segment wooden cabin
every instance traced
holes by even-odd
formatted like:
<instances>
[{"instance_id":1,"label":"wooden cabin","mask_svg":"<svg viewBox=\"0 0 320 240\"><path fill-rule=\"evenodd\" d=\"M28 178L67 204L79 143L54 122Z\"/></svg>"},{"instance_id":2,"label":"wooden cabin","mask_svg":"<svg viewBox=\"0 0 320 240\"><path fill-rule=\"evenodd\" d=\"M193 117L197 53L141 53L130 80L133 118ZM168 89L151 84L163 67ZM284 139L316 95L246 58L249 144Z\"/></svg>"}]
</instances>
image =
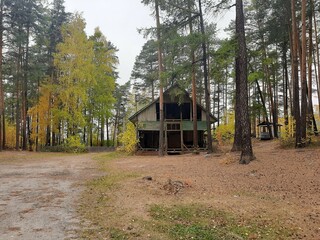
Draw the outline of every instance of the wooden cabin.
<instances>
[{"instance_id":1,"label":"wooden cabin","mask_svg":"<svg viewBox=\"0 0 320 240\"><path fill-rule=\"evenodd\" d=\"M194 150L193 137L192 104L192 100L190 97L188 92L176 85L175 85L164 91L164 144L166 152L181 152ZM140 150L153 150L155 151L159 149L159 134L160 122L159 99L158 98L137 112L128 119L134 123L137 129L137 138L139 139L138 148ZM197 119L198 141L198 149L207 149L206 141L207 142L206 110L201 105L197 104ZM216 118L212 115L210 115L210 119L211 123L216 122Z\"/></svg>"}]
</instances>

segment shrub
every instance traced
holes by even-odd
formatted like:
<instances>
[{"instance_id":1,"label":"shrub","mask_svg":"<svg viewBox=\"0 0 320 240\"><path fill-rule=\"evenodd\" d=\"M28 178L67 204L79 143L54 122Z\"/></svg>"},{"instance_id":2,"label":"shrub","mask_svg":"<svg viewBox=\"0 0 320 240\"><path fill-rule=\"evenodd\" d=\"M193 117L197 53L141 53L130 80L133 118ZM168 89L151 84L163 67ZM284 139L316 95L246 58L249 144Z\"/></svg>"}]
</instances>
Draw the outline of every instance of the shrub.
<instances>
[{"instance_id":1,"label":"shrub","mask_svg":"<svg viewBox=\"0 0 320 240\"><path fill-rule=\"evenodd\" d=\"M235 128L234 130L234 114L229 114L228 117L228 122L224 124L219 125L216 129L215 134L216 140L218 141L219 145L229 144L233 142Z\"/></svg>"},{"instance_id":2,"label":"shrub","mask_svg":"<svg viewBox=\"0 0 320 240\"><path fill-rule=\"evenodd\" d=\"M289 121L287 125L283 125L285 126L282 128L280 140L280 146L283 148L294 148L295 146L295 122L293 118L294 117L289 117Z\"/></svg>"},{"instance_id":3,"label":"shrub","mask_svg":"<svg viewBox=\"0 0 320 240\"><path fill-rule=\"evenodd\" d=\"M16 144L16 128L14 124L8 124L7 121L5 125L6 131L6 147L10 149L11 149L15 148Z\"/></svg>"},{"instance_id":4,"label":"shrub","mask_svg":"<svg viewBox=\"0 0 320 240\"><path fill-rule=\"evenodd\" d=\"M71 136L66 139L66 143L64 144L65 148L65 152L72 153L80 153L87 152L87 150L85 146L81 141L80 137L78 136Z\"/></svg>"},{"instance_id":5,"label":"shrub","mask_svg":"<svg viewBox=\"0 0 320 240\"><path fill-rule=\"evenodd\" d=\"M66 143L61 145L55 146L46 146L41 148L41 151L44 152L56 152L75 153L83 153L88 152L88 149L86 147L81 141L79 136L72 136L66 139Z\"/></svg>"},{"instance_id":6,"label":"shrub","mask_svg":"<svg viewBox=\"0 0 320 240\"><path fill-rule=\"evenodd\" d=\"M137 140L136 135L136 131L135 127L133 123L129 122L126 126L126 131L120 134L119 133L118 139L121 144L121 145L119 148L119 150L124 151L127 153L132 154L136 151L136 146L139 141Z\"/></svg>"}]
</instances>

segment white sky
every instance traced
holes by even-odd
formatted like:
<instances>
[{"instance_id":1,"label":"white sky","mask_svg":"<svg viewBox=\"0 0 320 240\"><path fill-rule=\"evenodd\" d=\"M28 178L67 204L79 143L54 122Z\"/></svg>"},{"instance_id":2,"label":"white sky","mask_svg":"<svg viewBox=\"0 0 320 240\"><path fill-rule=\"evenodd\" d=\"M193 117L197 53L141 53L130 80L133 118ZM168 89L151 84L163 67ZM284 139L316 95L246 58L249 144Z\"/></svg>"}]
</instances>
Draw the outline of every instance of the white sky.
<instances>
[{"instance_id":1,"label":"white sky","mask_svg":"<svg viewBox=\"0 0 320 240\"><path fill-rule=\"evenodd\" d=\"M66 11L74 13L75 11L82 13L87 23L86 31L88 35L92 35L95 27L99 27L108 40L112 42L119 50L117 54L120 63L118 67L119 76L118 83L123 84L129 80L136 56L140 53L143 45L146 41L136 30L140 28L151 27L155 27L155 22L154 17L150 16L151 12L150 8L142 4L140 0L65 0ZM225 20L217 18L217 21L225 25L227 25Z\"/></svg>"}]
</instances>

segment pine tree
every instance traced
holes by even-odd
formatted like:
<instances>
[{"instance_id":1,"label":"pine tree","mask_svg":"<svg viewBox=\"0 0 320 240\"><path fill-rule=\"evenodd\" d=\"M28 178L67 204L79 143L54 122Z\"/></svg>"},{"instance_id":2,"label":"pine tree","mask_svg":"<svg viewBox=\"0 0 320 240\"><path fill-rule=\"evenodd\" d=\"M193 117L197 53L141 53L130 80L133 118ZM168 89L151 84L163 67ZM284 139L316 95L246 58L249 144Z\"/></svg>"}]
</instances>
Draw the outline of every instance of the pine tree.
<instances>
[{"instance_id":1,"label":"pine tree","mask_svg":"<svg viewBox=\"0 0 320 240\"><path fill-rule=\"evenodd\" d=\"M100 145L104 145L104 127L106 123L107 119L111 117L111 112L113 105L115 101L113 94L115 89L115 82L114 69L118 61L118 60L115 54L117 50L111 43L107 41L105 37L102 33L99 28L96 28L93 36L90 37L90 39L94 44L94 67L95 65L94 76L96 83L89 89L89 99L87 111L89 112L88 120L89 118L88 126L91 131L89 133L91 146L92 144L92 131L93 119L97 122L101 129L97 129L98 134L100 131Z\"/></svg>"},{"instance_id":2,"label":"pine tree","mask_svg":"<svg viewBox=\"0 0 320 240\"><path fill-rule=\"evenodd\" d=\"M156 91L156 86L159 84L157 71L158 67L157 52L157 44L155 40L148 40L144 45L140 53L136 58L133 69L131 74L131 78L133 81L133 88L136 95L139 95L139 103L145 104L151 101L155 101Z\"/></svg>"},{"instance_id":3,"label":"pine tree","mask_svg":"<svg viewBox=\"0 0 320 240\"><path fill-rule=\"evenodd\" d=\"M236 92L236 117L235 121L241 123L235 126L240 127L241 135L241 155L240 164L248 164L254 158L253 155L251 140L251 133L249 113L248 100L248 88L247 83L248 79L247 72L247 53L246 44L244 23L243 4L242 0L236 0L236 31L237 43L236 66L236 81L238 81L236 88L240 88Z\"/></svg>"}]
</instances>

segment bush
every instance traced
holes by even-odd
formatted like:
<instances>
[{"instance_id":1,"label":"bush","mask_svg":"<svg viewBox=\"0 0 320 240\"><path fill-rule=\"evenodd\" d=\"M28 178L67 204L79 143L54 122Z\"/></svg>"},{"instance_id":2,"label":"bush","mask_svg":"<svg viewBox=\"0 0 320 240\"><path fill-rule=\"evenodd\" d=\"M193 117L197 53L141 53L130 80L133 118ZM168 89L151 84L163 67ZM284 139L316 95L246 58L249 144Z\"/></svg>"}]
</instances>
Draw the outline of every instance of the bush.
<instances>
[{"instance_id":1,"label":"bush","mask_svg":"<svg viewBox=\"0 0 320 240\"><path fill-rule=\"evenodd\" d=\"M283 126L281 133L280 142L280 146L283 148L294 148L295 146L295 122L293 118L291 117L289 117L289 121L288 124Z\"/></svg>"},{"instance_id":2,"label":"bush","mask_svg":"<svg viewBox=\"0 0 320 240\"><path fill-rule=\"evenodd\" d=\"M132 154L136 151L136 146L139 141L137 140L136 135L136 131L135 127L133 123L129 122L126 126L126 128L125 132L121 133L118 137L119 142L122 144L119 148L119 150L124 151L127 153Z\"/></svg>"},{"instance_id":3,"label":"bush","mask_svg":"<svg viewBox=\"0 0 320 240\"><path fill-rule=\"evenodd\" d=\"M64 146L65 148L65 152L72 153L80 153L87 152L87 149L83 143L82 144L79 136L71 136L66 139L66 142Z\"/></svg>"},{"instance_id":4,"label":"bush","mask_svg":"<svg viewBox=\"0 0 320 240\"><path fill-rule=\"evenodd\" d=\"M10 149L14 149L16 146L16 126L14 124L10 124L6 122L5 126L6 130L6 137L5 135L6 139L6 147Z\"/></svg>"},{"instance_id":5,"label":"bush","mask_svg":"<svg viewBox=\"0 0 320 240\"><path fill-rule=\"evenodd\" d=\"M41 147L40 151L43 152L54 152L71 153L87 153L88 151L89 150L85 147L69 147L65 145L59 145L57 146L45 146Z\"/></svg>"},{"instance_id":6,"label":"bush","mask_svg":"<svg viewBox=\"0 0 320 240\"><path fill-rule=\"evenodd\" d=\"M41 151L44 152L56 152L75 153L83 153L88 152L88 149L86 147L81 141L79 136L72 136L67 139L66 138L66 143L61 145L55 146L46 146L41 148Z\"/></svg>"},{"instance_id":7,"label":"bush","mask_svg":"<svg viewBox=\"0 0 320 240\"><path fill-rule=\"evenodd\" d=\"M215 133L215 137L219 144L220 145L229 144L233 142L234 136L234 130L235 132L234 125L234 114L228 114L228 123L219 125L216 129Z\"/></svg>"},{"instance_id":8,"label":"bush","mask_svg":"<svg viewBox=\"0 0 320 240\"><path fill-rule=\"evenodd\" d=\"M286 138L282 137L280 139L280 144L281 148L294 148L295 146L295 139L296 138L292 137L288 136L290 137L284 137Z\"/></svg>"}]
</instances>

